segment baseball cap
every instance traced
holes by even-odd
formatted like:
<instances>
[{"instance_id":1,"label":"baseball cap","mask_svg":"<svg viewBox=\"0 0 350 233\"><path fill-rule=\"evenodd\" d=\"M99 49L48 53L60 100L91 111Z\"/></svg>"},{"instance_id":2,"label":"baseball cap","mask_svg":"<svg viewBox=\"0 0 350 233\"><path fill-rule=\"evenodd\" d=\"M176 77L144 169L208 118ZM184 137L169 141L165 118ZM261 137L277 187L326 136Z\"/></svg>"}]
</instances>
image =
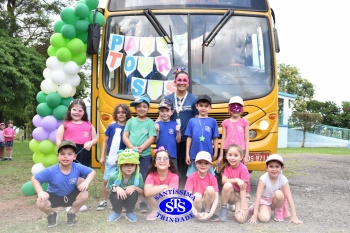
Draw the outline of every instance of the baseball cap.
<instances>
[{"instance_id":1,"label":"baseball cap","mask_svg":"<svg viewBox=\"0 0 350 233\"><path fill-rule=\"evenodd\" d=\"M150 105L150 101L148 97L144 96L139 96L139 97L135 99L131 104L130 102L130 106L133 107L137 104L144 102L146 102L148 106Z\"/></svg>"},{"instance_id":2,"label":"baseball cap","mask_svg":"<svg viewBox=\"0 0 350 233\"><path fill-rule=\"evenodd\" d=\"M244 106L243 101L243 99L239 96L235 96L231 98L229 102L229 104L236 103L240 104L240 105Z\"/></svg>"},{"instance_id":3,"label":"baseball cap","mask_svg":"<svg viewBox=\"0 0 350 233\"><path fill-rule=\"evenodd\" d=\"M200 160L205 160L211 163L212 163L212 158L210 153L205 151L201 151L197 153L195 161L196 162Z\"/></svg>"},{"instance_id":4,"label":"baseball cap","mask_svg":"<svg viewBox=\"0 0 350 233\"><path fill-rule=\"evenodd\" d=\"M162 108L166 108L172 110L173 110L173 104L171 100L167 99L163 99L160 103L158 107L158 109Z\"/></svg>"},{"instance_id":5,"label":"baseball cap","mask_svg":"<svg viewBox=\"0 0 350 233\"><path fill-rule=\"evenodd\" d=\"M279 161L282 165L283 167L284 165L283 159L280 155L276 154L273 154L269 156L266 160L266 164L271 161Z\"/></svg>"},{"instance_id":6,"label":"baseball cap","mask_svg":"<svg viewBox=\"0 0 350 233\"><path fill-rule=\"evenodd\" d=\"M73 142L69 140L65 140L67 141L63 141L59 144L58 151L59 152L61 148L64 148L69 147L73 148L76 153L77 148L76 144Z\"/></svg>"},{"instance_id":7,"label":"baseball cap","mask_svg":"<svg viewBox=\"0 0 350 233\"><path fill-rule=\"evenodd\" d=\"M209 103L211 106L212 102L211 98L207 95L199 95L197 99L197 102L195 103L197 103L201 101L204 102L202 101L206 102L210 102Z\"/></svg>"}]
</instances>

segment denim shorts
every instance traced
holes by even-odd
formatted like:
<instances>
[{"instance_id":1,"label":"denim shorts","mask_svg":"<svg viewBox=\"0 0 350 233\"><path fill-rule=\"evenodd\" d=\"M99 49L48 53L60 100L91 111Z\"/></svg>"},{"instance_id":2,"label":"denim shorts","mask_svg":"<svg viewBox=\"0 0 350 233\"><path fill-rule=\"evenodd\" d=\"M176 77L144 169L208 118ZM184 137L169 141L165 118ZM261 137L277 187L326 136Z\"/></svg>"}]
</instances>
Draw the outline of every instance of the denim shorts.
<instances>
[{"instance_id":1,"label":"denim shorts","mask_svg":"<svg viewBox=\"0 0 350 233\"><path fill-rule=\"evenodd\" d=\"M110 176L110 175L118 170L118 165L116 164L112 166L110 166L106 161L105 166L105 168L103 176L103 180L108 180Z\"/></svg>"},{"instance_id":2,"label":"denim shorts","mask_svg":"<svg viewBox=\"0 0 350 233\"><path fill-rule=\"evenodd\" d=\"M13 147L13 141L6 141L6 147Z\"/></svg>"}]
</instances>

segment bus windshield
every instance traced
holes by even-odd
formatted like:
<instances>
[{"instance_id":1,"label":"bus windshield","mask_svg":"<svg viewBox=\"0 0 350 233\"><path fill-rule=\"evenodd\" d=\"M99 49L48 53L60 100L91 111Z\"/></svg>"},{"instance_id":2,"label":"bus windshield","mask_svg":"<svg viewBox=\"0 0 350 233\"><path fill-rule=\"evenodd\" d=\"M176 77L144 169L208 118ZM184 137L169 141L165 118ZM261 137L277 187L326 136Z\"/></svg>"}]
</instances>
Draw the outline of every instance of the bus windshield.
<instances>
[{"instance_id":1,"label":"bus windshield","mask_svg":"<svg viewBox=\"0 0 350 233\"><path fill-rule=\"evenodd\" d=\"M172 85L174 77L173 71L179 67L184 67L191 77L190 92L196 95L205 93L211 96L213 103L227 103L232 96L239 95L245 100L254 99L265 96L273 90L274 85L272 48L268 22L267 18L250 15L233 15L217 34L208 46L201 46L206 37L222 19L223 15L207 14L162 14L156 16L162 27L171 38L172 44L167 44L147 18L146 15L140 15L112 16L108 18L106 30L105 58L103 81L104 87L111 95L119 98L131 100L141 94L148 94L153 102L159 102L166 95L175 90Z\"/></svg>"}]
</instances>

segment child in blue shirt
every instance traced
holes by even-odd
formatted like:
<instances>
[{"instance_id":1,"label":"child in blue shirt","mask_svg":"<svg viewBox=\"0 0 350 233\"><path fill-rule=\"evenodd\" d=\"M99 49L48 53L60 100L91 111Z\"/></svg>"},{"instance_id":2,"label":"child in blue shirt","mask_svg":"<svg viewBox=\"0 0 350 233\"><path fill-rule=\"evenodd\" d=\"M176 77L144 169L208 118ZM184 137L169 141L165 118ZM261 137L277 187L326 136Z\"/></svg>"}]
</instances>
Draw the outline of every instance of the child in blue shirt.
<instances>
[{"instance_id":1,"label":"child in blue shirt","mask_svg":"<svg viewBox=\"0 0 350 233\"><path fill-rule=\"evenodd\" d=\"M168 99L163 99L158 107L159 111L159 118L160 120L155 123L156 133L157 131L157 136L155 140L156 144L156 148L164 147L169 153L176 168L177 168L177 145L181 140L181 136L180 125L175 121L170 120L170 118L174 112L172 101Z\"/></svg>"},{"instance_id":2,"label":"child in blue shirt","mask_svg":"<svg viewBox=\"0 0 350 233\"><path fill-rule=\"evenodd\" d=\"M212 160L215 160L217 158L218 144L218 139L219 135L217 123L215 119L207 116L211 108L212 99L207 95L199 95L197 101L196 107L198 110L199 114L197 118L192 118L189 122L186 129L185 135L187 136L186 151L186 162L189 166L187 172L187 177L197 170L194 161L199 151L205 151L209 153L213 156ZM215 174L212 166L209 171L214 175ZM214 144L214 149L212 148Z\"/></svg>"},{"instance_id":3,"label":"child in blue shirt","mask_svg":"<svg viewBox=\"0 0 350 233\"><path fill-rule=\"evenodd\" d=\"M67 225L71 226L76 224L75 214L79 209L80 207L84 205L88 198L88 188L95 176L96 172L90 168L79 163L72 163L76 158L77 145L73 142L68 140L60 142L58 149L58 157L59 163L37 173L31 179L33 186L38 195L37 204L40 210L48 215L48 227L52 227L57 226L58 220L58 214L54 210L54 208L61 207L67 207L71 206L70 210L67 213ZM47 192L42 189L41 184L48 183L48 187ZM84 181L78 184L79 177L84 178Z\"/></svg>"}]
</instances>

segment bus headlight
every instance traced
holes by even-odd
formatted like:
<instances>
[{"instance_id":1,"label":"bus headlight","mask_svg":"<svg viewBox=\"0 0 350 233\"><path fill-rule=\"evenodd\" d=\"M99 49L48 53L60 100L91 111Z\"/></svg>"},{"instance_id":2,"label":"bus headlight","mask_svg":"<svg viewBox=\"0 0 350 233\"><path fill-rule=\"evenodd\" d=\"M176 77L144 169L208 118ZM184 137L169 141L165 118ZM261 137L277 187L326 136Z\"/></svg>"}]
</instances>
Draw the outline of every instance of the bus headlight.
<instances>
[{"instance_id":1,"label":"bus headlight","mask_svg":"<svg viewBox=\"0 0 350 233\"><path fill-rule=\"evenodd\" d=\"M249 130L249 138L252 139L256 138L257 134L258 133L254 130Z\"/></svg>"},{"instance_id":2,"label":"bus headlight","mask_svg":"<svg viewBox=\"0 0 350 233\"><path fill-rule=\"evenodd\" d=\"M262 120L259 125L260 125L260 129L265 130L269 128L269 124L266 120Z\"/></svg>"}]
</instances>

